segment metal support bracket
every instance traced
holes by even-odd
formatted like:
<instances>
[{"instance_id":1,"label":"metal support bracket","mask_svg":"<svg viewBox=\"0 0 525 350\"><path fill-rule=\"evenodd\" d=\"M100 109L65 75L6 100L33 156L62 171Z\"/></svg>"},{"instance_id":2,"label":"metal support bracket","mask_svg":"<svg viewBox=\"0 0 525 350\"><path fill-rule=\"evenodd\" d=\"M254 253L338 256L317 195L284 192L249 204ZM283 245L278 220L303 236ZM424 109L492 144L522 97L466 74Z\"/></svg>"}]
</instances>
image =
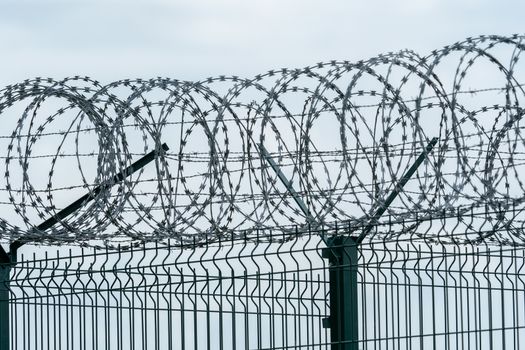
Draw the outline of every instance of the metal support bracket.
<instances>
[{"instance_id":1,"label":"metal support bracket","mask_svg":"<svg viewBox=\"0 0 525 350\"><path fill-rule=\"evenodd\" d=\"M439 139L433 138L416 160L416 161L403 176L392 192L387 198L384 203L375 213L358 237L342 236L331 237L327 241L327 248L322 249L322 257L329 260L330 298L330 317L323 319L323 327L331 329L331 350L359 350L359 338L358 327L359 323L358 282L357 278L358 272L359 246L378 221L401 191L436 144Z\"/></svg>"}]
</instances>

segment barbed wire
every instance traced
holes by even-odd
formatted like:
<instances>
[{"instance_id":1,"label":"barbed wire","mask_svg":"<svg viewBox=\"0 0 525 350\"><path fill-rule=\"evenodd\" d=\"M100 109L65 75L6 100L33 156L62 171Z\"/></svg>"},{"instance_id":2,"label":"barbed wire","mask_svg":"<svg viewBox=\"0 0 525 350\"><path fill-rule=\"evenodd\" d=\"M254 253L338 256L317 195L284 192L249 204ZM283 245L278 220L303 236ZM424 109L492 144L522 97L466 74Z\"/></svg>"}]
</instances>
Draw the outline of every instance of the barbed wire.
<instances>
[{"instance_id":1,"label":"barbed wire","mask_svg":"<svg viewBox=\"0 0 525 350\"><path fill-rule=\"evenodd\" d=\"M386 213L385 218L415 218L430 213L486 207L488 212L511 206L513 211L489 221L477 220L468 231L493 232L484 239L509 241L504 226L514 242L522 238L513 227L522 227L525 189L521 175L525 148L523 133L524 68L519 64L525 45L523 35L473 37L423 56L409 50L384 54L360 62L330 61L299 69L278 69L250 78L221 76L193 82L165 78L122 80L105 85L86 77L75 76L61 80L35 78L0 89L0 110L3 131L0 136L0 158L6 165L0 191L0 240L57 244L75 242L94 246L169 240L183 244L237 236L264 229L289 231L290 225L329 226L336 222L350 222L353 227L365 227L433 137L439 141ZM44 232L37 229L37 225L86 192L95 198ZM138 171L116 182L114 177L151 150L156 150L155 161ZM297 206L291 193L268 162L271 157L305 203L308 213ZM386 236L396 239L414 229L404 229ZM170 151L163 151L162 144L167 144ZM256 239L265 239L259 232Z\"/></svg>"}]
</instances>

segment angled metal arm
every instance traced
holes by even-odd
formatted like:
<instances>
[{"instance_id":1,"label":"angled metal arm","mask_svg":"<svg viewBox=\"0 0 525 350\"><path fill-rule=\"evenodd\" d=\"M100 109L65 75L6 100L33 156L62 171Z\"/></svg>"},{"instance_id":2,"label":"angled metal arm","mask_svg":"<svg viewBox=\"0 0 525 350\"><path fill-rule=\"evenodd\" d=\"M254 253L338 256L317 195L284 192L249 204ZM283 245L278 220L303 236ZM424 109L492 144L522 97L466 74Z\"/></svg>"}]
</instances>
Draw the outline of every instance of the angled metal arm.
<instances>
[{"instance_id":1,"label":"angled metal arm","mask_svg":"<svg viewBox=\"0 0 525 350\"><path fill-rule=\"evenodd\" d=\"M434 137L426 147L424 151L420 154L416 161L403 176L397 185L387 198L384 203L376 212L372 217L369 222L360 235L356 240L357 244L361 243L366 236L372 229L379 219L380 218L403 189L405 185L413 175L424 160L431 151L437 142L439 138Z\"/></svg>"},{"instance_id":2,"label":"angled metal arm","mask_svg":"<svg viewBox=\"0 0 525 350\"><path fill-rule=\"evenodd\" d=\"M90 192L84 195L46 220L36 227L37 230L44 231L50 228L60 221L67 217L92 200L102 191L108 189L128 176L141 169L155 159L157 151L153 150L120 172L113 176L111 182L99 185ZM4 249L0 245L0 262L3 262L7 257L8 261L16 260L16 251L26 243L17 240L10 244L9 253L6 253ZM161 153L165 152L170 149L165 143L161 145Z\"/></svg>"},{"instance_id":3,"label":"angled metal arm","mask_svg":"<svg viewBox=\"0 0 525 350\"><path fill-rule=\"evenodd\" d=\"M294 200L301 210L306 217L309 223L313 223L316 221L311 214L303 200L295 190L292 185L292 184L286 177L277 164L273 159L262 143L259 143L259 148L263 156L268 162L290 194L291 194Z\"/></svg>"}]
</instances>

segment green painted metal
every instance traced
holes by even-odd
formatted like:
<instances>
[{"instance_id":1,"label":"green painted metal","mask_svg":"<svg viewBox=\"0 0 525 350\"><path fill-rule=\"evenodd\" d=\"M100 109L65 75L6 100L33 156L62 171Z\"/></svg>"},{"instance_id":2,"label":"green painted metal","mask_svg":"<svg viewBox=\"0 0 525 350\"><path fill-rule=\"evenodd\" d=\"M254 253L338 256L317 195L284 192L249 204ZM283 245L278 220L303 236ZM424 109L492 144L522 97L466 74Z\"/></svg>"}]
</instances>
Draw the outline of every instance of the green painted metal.
<instances>
[{"instance_id":1,"label":"green painted metal","mask_svg":"<svg viewBox=\"0 0 525 350\"><path fill-rule=\"evenodd\" d=\"M328 326L331 332L331 350L359 350L359 320L358 281L357 277L358 267L358 244L353 237L337 236L328 240L323 256L328 259L329 263L330 293L330 316L328 320Z\"/></svg>"},{"instance_id":2,"label":"green painted metal","mask_svg":"<svg viewBox=\"0 0 525 350\"><path fill-rule=\"evenodd\" d=\"M10 266L2 264L0 267L0 350L10 350L10 327L9 320L10 322L9 309L9 293L8 286L9 282Z\"/></svg>"}]
</instances>

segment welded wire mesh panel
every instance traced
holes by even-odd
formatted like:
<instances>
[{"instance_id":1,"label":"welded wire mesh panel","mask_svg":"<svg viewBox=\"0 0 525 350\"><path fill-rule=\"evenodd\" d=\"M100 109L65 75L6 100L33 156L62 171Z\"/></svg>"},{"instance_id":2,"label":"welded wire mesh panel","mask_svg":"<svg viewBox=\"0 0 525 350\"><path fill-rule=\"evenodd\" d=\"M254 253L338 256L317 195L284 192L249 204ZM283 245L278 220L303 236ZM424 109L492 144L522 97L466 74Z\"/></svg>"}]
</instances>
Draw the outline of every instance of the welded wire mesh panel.
<instances>
[{"instance_id":1,"label":"welded wire mesh panel","mask_svg":"<svg viewBox=\"0 0 525 350\"><path fill-rule=\"evenodd\" d=\"M358 272L361 315L360 326L361 349L521 349L525 343L525 286L523 276L525 261L525 249L506 247L418 245L405 242L401 243L376 244L361 249Z\"/></svg>"},{"instance_id":2,"label":"welded wire mesh panel","mask_svg":"<svg viewBox=\"0 0 525 350\"><path fill-rule=\"evenodd\" d=\"M12 349L230 349L299 348L328 343L330 330L323 328L323 320L328 314L327 264L318 253L321 242L319 238L311 236L284 244L257 244L241 242L231 242L186 250L163 247L152 247L141 250L95 253L82 250L60 253L58 258L24 260L12 268L10 289Z\"/></svg>"},{"instance_id":3,"label":"welded wire mesh panel","mask_svg":"<svg viewBox=\"0 0 525 350\"><path fill-rule=\"evenodd\" d=\"M284 243L258 243L240 240L201 245L186 250L180 247L154 246L124 251L99 251L88 249L59 250L56 256L50 256L41 248L30 258L25 257L10 268L9 300L11 349L334 349L338 350L381 349L521 349L525 341L525 248L506 246L435 244L422 241L365 242L359 246L342 230L335 235L324 237L314 234L299 236Z\"/></svg>"}]
</instances>

